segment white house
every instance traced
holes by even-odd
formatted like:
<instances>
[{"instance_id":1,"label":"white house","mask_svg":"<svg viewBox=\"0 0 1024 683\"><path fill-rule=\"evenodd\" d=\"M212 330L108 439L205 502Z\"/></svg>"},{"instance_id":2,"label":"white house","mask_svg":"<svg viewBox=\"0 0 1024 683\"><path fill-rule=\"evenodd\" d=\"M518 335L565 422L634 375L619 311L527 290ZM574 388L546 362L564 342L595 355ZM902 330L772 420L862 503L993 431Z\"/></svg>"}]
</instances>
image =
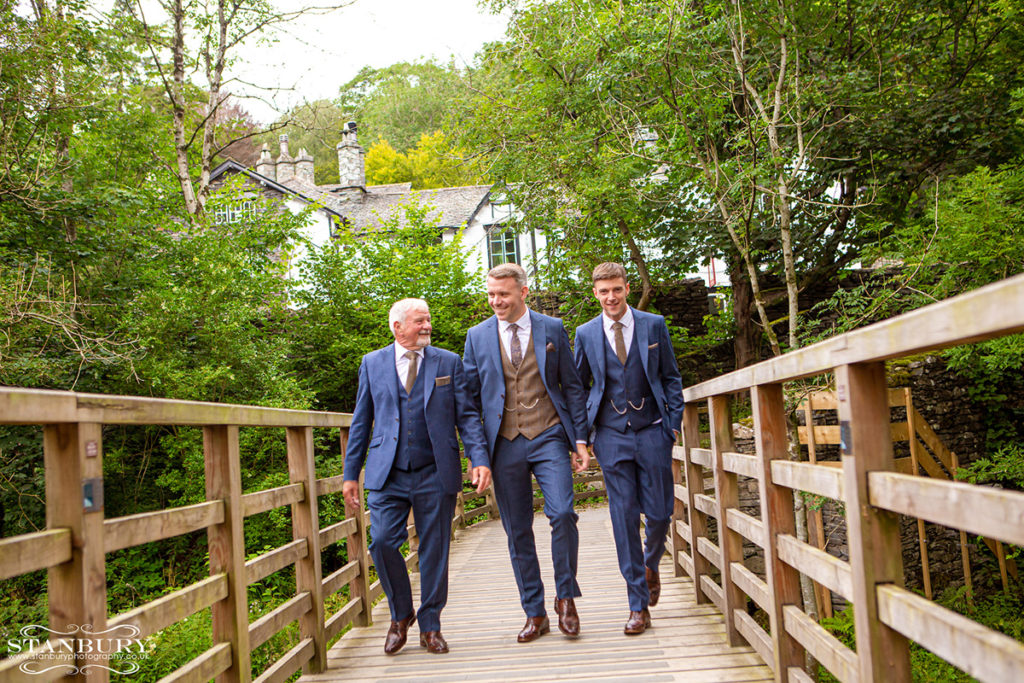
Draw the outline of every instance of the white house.
<instances>
[{"instance_id":1,"label":"white house","mask_svg":"<svg viewBox=\"0 0 1024 683\"><path fill-rule=\"evenodd\" d=\"M314 165L312 157L303 148L295 158L290 155L287 135L279 136L279 155L274 159L265 144L255 169L246 168L232 161L221 163L211 174L213 182L222 182L230 174L242 173L249 184L259 187L261 194L276 199L295 212L314 204L313 218L307 228L306 237L315 245L322 245L329 241L340 228L361 233L397 215L400 223L404 218L404 207L412 203L430 207L428 217L436 223L444 240L451 240L461 231L469 271L486 270L495 265L511 261L522 265L535 277L537 259L545 252L546 240L543 234L532 232L517 234L509 228L516 210L493 185L460 186L427 190L411 190L411 183L367 186L365 182L365 151L358 143L355 122L347 123L337 148L340 183L319 186L314 183ZM225 212L224 222L229 222L248 208L242 206ZM302 253L293 256L296 264L302 259Z\"/></svg>"}]
</instances>

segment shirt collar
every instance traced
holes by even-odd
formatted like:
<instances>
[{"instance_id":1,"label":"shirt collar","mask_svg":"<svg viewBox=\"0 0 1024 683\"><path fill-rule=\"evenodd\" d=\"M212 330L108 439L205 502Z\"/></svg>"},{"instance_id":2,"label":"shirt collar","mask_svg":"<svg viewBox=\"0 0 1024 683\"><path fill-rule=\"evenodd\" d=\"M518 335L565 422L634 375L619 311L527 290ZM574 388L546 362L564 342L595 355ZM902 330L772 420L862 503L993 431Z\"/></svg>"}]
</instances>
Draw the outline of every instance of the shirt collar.
<instances>
[{"instance_id":1,"label":"shirt collar","mask_svg":"<svg viewBox=\"0 0 1024 683\"><path fill-rule=\"evenodd\" d=\"M498 320L499 328L502 334L503 333L507 332L510 325L514 323L518 326L520 330L529 331L531 327L530 309L527 307L522 317L515 321L510 321Z\"/></svg>"},{"instance_id":2,"label":"shirt collar","mask_svg":"<svg viewBox=\"0 0 1024 683\"><path fill-rule=\"evenodd\" d=\"M624 331L628 331L632 327L634 320L631 307L627 306L626 311L622 318L618 322L622 323ZM612 320L606 313L602 312L602 316L603 326L606 332L612 330L612 326L616 321Z\"/></svg>"},{"instance_id":3,"label":"shirt collar","mask_svg":"<svg viewBox=\"0 0 1024 683\"><path fill-rule=\"evenodd\" d=\"M396 361L404 358L406 351L413 350L418 355L420 360L424 359L425 347L414 349L407 349L396 341L394 344Z\"/></svg>"}]
</instances>

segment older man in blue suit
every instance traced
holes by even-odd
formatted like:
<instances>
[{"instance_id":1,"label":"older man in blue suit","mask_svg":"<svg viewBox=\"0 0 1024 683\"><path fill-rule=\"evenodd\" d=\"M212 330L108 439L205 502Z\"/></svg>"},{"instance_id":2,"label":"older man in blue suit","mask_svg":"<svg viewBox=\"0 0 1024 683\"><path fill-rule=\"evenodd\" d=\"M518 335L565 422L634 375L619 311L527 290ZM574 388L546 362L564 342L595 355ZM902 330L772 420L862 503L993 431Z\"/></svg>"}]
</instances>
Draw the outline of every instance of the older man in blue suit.
<instances>
[{"instance_id":1,"label":"older man in blue suit","mask_svg":"<svg viewBox=\"0 0 1024 683\"><path fill-rule=\"evenodd\" d=\"M593 270L593 291L604 313L577 328L575 349L577 370L589 392L587 407L589 423L595 427L593 446L604 475L619 566L626 583L630 612L623 632L628 635L642 634L651 624L649 608L657 603L660 593L659 562L664 552L673 508L671 452L681 424L683 408L682 384L664 317L637 311L625 303L629 290L624 267L617 263L602 263ZM645 516L646 546L640 540L640 513Z\"/></svg>"},{"instance_id":2,"label":"older man in blue suit","mask_svg":"<svg viewBox=\"0 0 1024 683\"><path fill-rule=\"evenodd\" d=\"M456 434L456 426L472 465L472 481L480 492L490 485L489 457L475 397L468 391L462 361L457 354L430 346L431 323L428 305L420 299L405 299L393 304L388 320L396 342L364 356L359 371L356 404L353 414L344 466L343 496L351 511L361 511L358 477L365 464L365 483L371 519L371 553L389 604L392 622L385 643L385 653L394 655L404 646L411 623L419 621L420 645L435 655L449 651L440 629L440 614L447 601L449 544L456 497L462 485L461 459ZM421 596L419 612L414 611L409 576L400 549L407 539L406 524L411 507L418 534Z\"/></svg>"},{"instance_id":3,"label":"older man in blue suit","mask_svg":"<svg viewBox=\"0 0 1024 683\"><path fill-rule=\"evenodd\" d=\"M529 310L524 302L528 290L525 270L515 264L503 264L492 269L487 276L487 299L495 315L467 332L464 361L469 384L475 395L482 397L483 426L492 457L496 498L508 542L513 569L527 623L518 635L518 642L529 642L550 631L533 531L533 509L532 472L544 495L544 510L552 529L551 549L556 585L555 609L560 630L568 637L579 636L580 626L574 598L581 595L576 578L579 539L573 503L572 468L582 472L587 466L585 395L574 365L568 337L561 321Z\"/></svg>"}]
</instances>

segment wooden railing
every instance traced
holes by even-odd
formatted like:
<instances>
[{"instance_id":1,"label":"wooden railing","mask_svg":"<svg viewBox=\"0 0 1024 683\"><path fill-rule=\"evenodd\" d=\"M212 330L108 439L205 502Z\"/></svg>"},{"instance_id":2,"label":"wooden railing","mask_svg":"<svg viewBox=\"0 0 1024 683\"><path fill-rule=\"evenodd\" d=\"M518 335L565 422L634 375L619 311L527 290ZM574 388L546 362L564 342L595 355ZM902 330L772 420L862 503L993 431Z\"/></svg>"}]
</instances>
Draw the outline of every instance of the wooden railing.
<instances>
[{"instance_id":1,"label":"wooden railing","mask_svg":"<svg viewBox=\"0 0 1024 683\"><path fill-rule=\"evenodd\" d=\"M101 634L119 626L132 627L133 639L143 639L208 607L212 615L212 647L174 672L160 672L164 681L251 681L251 651L297 621L300 641L256 678L261 683L283 681L296 672L324 671L328 642L350 625L369 625L372 605L382 594L380 581L371 581L372 562L368 550L369 513L356 514L320 529L318 503L322 496L340 496L343 476L317 478L313 454L313 428L339 429L336 457L344 457L351 415L343 414L0 387L0 424L40 425L44 435L46 530L0 540L0 580L44 569L48 571L49 628L58 634L74 632L73 645L67 651L45 646L0 660L0 680L49 681L71 674L84 680L83 653L103 651ZM105 425L184 425L203 428L206 502L106 520L103 503L103 429ZM106 554L199 531L207 533L210 577L123 613L108 617ZM239 427L284 429L290 484L243 494L239 442ZM290 505L293 541L246 561L243 519ZM248 586L294 564L297 592L270 612L249 623ZM492 489L460 495L451 529L498 515ZM320 551L340 542L346 542L348 563L324 577ZM603 495L603 489L590 488L601 473L590 471L577 479L587 490L577 493L577 498ZM334 614L325 614L325 599L347 587L347 600ZM416 568L418 539L410 517L410 551L405 563ZM87 670L90 681L106 681L110 672L95 665ZM486 504L467 511L467 504L483 497ZM46 673L25 673L22 664L34 670Z\"/></svg>"},{"instance_id":2,"label":"wooden railing","mask_svg":"<svg viewBox=\"0 0 1024 683\"><path fill-rule=\"evenodd\" d=\"M1017 545L1024 545L1024 493L897 473L893 454L885 360L1024 331L1024 275L783 355L684 390L683 446L675 449L676 502L672 535L676 572L692 576L698 602L715 604L723 611L731 644L748 643L773 667L777 681L810 681L805 655L809 654L841 681L900 683L911 680L909 648L910 639L982 681L1024 680L1024 646L904 588L899 514ZM841 468L791 460L783 383L832 372L838 398ZM806 491L844 504L850 560L845 561L797 539L793 496ZM857 650L848 648L803 611L800 586L802 574L853 603ZM730 401L747 392L753 412L756 456L735 452ZM758 483L759 517L740 511L738 477L747 477ZM765 570L762 577L746 566L743 553L744 539L763 549ZM700 402L707 402L710 444L701 443ZM768 614L768 632L748 612L748 600ZM713 496L704 488L707 474L714 480Z\"/></svg>"}]
</instances>

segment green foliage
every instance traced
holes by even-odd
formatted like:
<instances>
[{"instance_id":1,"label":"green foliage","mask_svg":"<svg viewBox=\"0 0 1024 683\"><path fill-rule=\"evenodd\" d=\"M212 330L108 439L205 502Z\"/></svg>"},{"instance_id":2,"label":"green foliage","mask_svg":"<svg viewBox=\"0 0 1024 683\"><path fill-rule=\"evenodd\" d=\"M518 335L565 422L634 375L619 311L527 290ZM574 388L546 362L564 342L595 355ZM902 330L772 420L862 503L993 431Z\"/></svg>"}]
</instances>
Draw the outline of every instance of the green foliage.
<instances>
[{"instance_id":1,"label":"green foliage","mask_svg":"<svg viewBox=\"0 0 1024 683\"><path fill-rule=\"evenodd\" d=\"M936 184L928 198L933 207L921 219L896 229L887 248L887 253L904 260L907 268L919 269L914 278L915 286L936 298L944 298L1024 271L1024 159L995 170L982 166L953 181L948 190Z\"/></svg>"},{"instance_id":2,"label":"green foliage","mask_svg":"<svg viewBox=\"0 0 1024 683\"><path fill-rule=\"evenodd\" d=\"M340 88L338 106L348 119L358 121L361 138L366 141L382 139L388 140L400 152L404 153L418 145L422 135L434 133L442 129L452 102L463 88L463 72L452 62L441 64L432 60L420 62L401 62L382 68L365 67L350 81Z\"/></svg>"},{"instance_id":3,"label":"green foliage","mask_svg":"<svg viewBox=\"0 0 1024 683\"><path fill-rule=\"evenodd\" d=\"M1003 445L992 455L980 459L958 470L956 478L976 484L996 484L1002 487L1020 491L1024 489L1024 447L1017 443Z\"/></svg>"},{"instance_id":4,"label":"green foliage","mask_svg":"<svg viewBox=\"0 0 1024 683\"><path fill-rule=\"evenodd\" d=\"M442 131L430 134L424 133L415 147L405 153L397 152L385 139L380 139L368 149L365 160L366 180L368 185L411 182L413 189L426 189L481 184L484 180L479 163L467 159L465 153L453 146Z\"/></svg>"},{"instance_id":5,"label":"green foliage","mask_svg":"<svg viewBox=\"0 0 1024 683\"><path fill-rule=\"evenodd\" d=\"M442 240L437 227L429 219L430 207L412 204L371 231L359 236L347 234L313 253L302 269L309 286L295 295L302 308L302 315L291 328L298 351L293 362L299 376L309 379L309 388L316 391L317 405L334 410L351 410L354 404L357 373L362 355L394 341L387 324L389 307L396 301L408 297L425 298L431 308L433 344L462 354L466 329L487 315L484 298L480 293L481 274L466 272L466 258L458 235L451 241Z\"/></svg>"},{"instance_id":6,"label":"green foliage","mask_svg":"<svg viewBox=\"0 0 1024 683\"><path fill-rule=\"evenodd\" d=\"M984 600L969 599L965 586L948 590L936 600L937 604L964 615L986 627L1002 633L1024 643L1024 600L1019 592L1011 593L998 593ZM969 683L975 679L953 666L937 655L911 641L910 647L911 673L913 681L932 683ZM848 647L855 648L854 610L852 605L829 618L821 619L820 624ZM819 666L819 683L833 683L838 680L823 667Z\"/></svg>"}]
</instances>

